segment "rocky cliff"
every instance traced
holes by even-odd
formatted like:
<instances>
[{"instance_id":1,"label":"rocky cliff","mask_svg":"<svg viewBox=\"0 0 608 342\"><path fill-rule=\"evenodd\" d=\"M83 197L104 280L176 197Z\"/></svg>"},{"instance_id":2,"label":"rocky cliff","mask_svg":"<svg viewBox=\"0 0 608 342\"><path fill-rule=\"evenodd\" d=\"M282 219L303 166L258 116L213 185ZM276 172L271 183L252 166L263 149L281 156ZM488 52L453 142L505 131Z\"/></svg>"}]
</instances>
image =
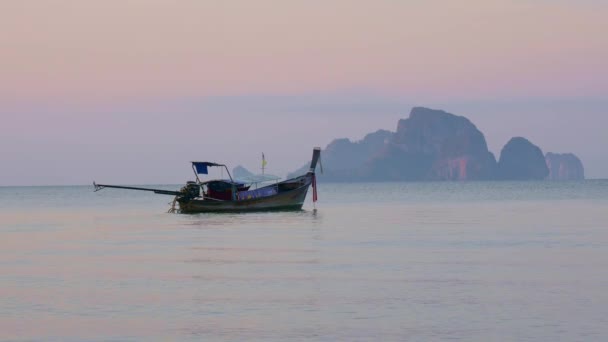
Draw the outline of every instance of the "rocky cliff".
<instances>
[{"instance_id":1,"label":"rocky cliff","mask_svg":"<svg viewBox=\"0 0 608 342\"><path fill-rule=\"evenodd\" d=\"M436 110L420 107L414 107L411 112L409 118L400 120L396 132L388 143L376 157L368 161L360 173L362 178L370 180L404 180L408 181L423 180L477 180L492 179L496 169L496 161L494 155L489 152L484 135L467 118Z\"/></svg>"},{"instance_id":2,"label":"rocky cliff","mask_svg":"<svg viewBox=\"0 0 608 342\"><path fill-rule=\"evenodd\" d=\"M575 155L571 153L560 154L556 153L550 153L550 152L545 155L545 159L549 172L547 179L552 180L585 180L583 164L580 159Z\"/></svg>"},{"instance_id":3,"label":"rocky cliff","mask_svg":"<svg viewBox=\"0 0 608 342\"><path fill-rule=\"evenodd\" d=\"M358 180L358 172L365 162L370 160L376 153L381 150L394 133L386 130L379 130L365 136L362 140L354 142L348 139L344 138L334 140L323 150L321 160L323 171L318 177L324 180L335 181L354 181ZM309 167L309 163L307 163L299 169L288 175L288 177L293 177L298 176L307 172Z\"/></svg>"},{"instance_id":4,"label":"rocky cliff","mask_svg":"<svg viewBox=\"0 0 608 342\"><path fill-rule=\"evenodd\" d=\"M524 138L513 138L502 149L499 163L489 150L483 133L467 118L442 111L415 106L411 111L408 118L399 120L395 133L383 130L368 134L364 139L358 142L353 142L347 139L337 139L331 142L322 153L323 174L318 175L319 181L386 181L495 180L541 180L546 178L553 179L582 179L584 175L582 164L574 155L548 154L546 159L540 148ZM308 169L308 162L303 167L288 176L295 176L305 173Z\"/></svg>"},{"instance_id":5,"label":"rocky cliff","mask_svg":"<svg viewBox=\"0 0 608 342\"><path fill-rule=\"evenodd\" d=\"M550 174L542 152L540 148L524 138L520 137L513 138L503 147L498 164L498 179L505 180L543 180Z\"/></svg>"}]
</instances>

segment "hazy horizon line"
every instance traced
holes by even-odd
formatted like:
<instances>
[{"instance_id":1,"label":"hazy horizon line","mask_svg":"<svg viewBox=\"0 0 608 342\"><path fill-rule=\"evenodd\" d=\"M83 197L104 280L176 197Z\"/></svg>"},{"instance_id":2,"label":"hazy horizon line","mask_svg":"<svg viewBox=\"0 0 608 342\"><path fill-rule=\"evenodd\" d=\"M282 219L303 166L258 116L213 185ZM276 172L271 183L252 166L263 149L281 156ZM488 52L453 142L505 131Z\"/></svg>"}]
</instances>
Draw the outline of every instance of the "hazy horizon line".
<instances>
[{"instance_id":1,"label":"hazy horizon line","mask_svg":"<svg viewBox=\"0 0 608 342\"><path fill-rule=\"evenodd\" d=\"M341 182L322 180L322 177L319 181L323 184L364 184L387 183L457 183L461 184L470 183L491 183L495 182L500 183L532 183L537 182L560 183L576 183L590 181L608 181L608 178L586 178L583 180L520 180L477 180L451 181L426 181L422 180L414 181L395 181L391 180L381 181L347 181ZM12 188L35 187L90 187L94 189L93 183L89 184L30 184L8 185L0 185L0 188ZM111 185L123 185L127 186L131 185L144 186L182 186L186 184L186 180L182 183L117 183ZM284 179L285 177L280 178Z\"/></svg>"}]
</instances>

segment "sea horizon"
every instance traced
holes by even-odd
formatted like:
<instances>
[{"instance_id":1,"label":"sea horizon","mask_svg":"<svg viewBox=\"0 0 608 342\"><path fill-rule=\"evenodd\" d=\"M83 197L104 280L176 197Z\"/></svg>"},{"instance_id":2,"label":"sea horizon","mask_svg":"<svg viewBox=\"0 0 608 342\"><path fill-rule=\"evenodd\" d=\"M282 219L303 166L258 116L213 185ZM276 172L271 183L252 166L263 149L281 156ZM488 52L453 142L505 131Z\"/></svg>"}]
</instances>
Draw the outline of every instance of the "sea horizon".
<instances>
[{"instance_id":1,"label":"sea horizon","mask_svg":"<svg viewBox=\"0 0 608 342\"><path fill-rule=\"evenodd\" d=\"M608 180L608 178L586 178L581 180L448 180L444 181L438 180L427 180L404 181L387 180L361 181L346 181L342 182L338 181L328 181L318 180L319 184L351 184L374 183L382 184L385 183L463 183L490 183L494 182L503 183L520 183L541 182L572 183L590 181L603 181ZM8 188L11 187L82 187L89 186L93 187L93 181L89 184L51 184L29 185L25 184L13 185L0 185L0 187ZM186 182L185 180L184 183L120 183L122 182L112 183L113 185L152 186L184 186ZM286 179L284 177L280 179Z\"/></svg>"}]
</instances>

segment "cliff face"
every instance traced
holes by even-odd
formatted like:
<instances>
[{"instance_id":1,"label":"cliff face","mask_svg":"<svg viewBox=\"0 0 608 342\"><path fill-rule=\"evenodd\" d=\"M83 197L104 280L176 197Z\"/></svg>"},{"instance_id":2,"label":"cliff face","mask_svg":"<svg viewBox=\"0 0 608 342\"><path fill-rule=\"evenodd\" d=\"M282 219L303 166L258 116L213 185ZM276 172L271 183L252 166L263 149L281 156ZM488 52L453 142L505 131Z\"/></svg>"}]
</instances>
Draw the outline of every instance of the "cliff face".
<instances>
[{"instance_id":1,"label":"cliff face","mask_svg":"<svg viewBox=\"0 0 608 342\"><path fill-rule=\"evenodd\" d=\"M361 176L366 179L373 180L476 180L492 179L496 169L496 161L493 155L488 150L484 135L468 119L438 110L417 107L412 109L409 118L400 120L396 132L390 141L377 156L367 163L361 172Z\"/></svg>"},{"instance_id":2,"label":"cliff face","mask_svg":"<svg viewBox=\"0 0 608 342\"><path fill-rule=\"evenodd\" d=\"M323 174L318 175L320 179L331 181L354 181L358 180L358 170L379 151L384 147L388 140L392 137L393 133L386 130L379 130L365 136L362 140L355 142L345 138L333 140L322 152L321 161L323 169ZM309 167L309 163L307 163L299 169L289 174L288 177L293 177L298 176L307 172Z\"/></svg>"},{"instance_id":3,"label":"cliff face","mask_svg":"<svg viewBox=\"0 0 608 342\"><path fill-rule=\"evenodd\" d=\"M393 133L386 130L379 130L366 136L360 141L356 142L352 142L348 139L336 139L329 144L324 151L323 156L324 167L330 170L338 171L349 170L360 167L376 153L381 150L387 141L392 137Z\"/></svg>"},{"instance_id":4,"label":"cliff face","mask_svg":"<svg viewBox=\"0 0 608 342\"><path fill-rule=\"evenodd\" d=\"M550 152L545 155L545 159L549 172L547 179L552 180L585 180L583 164L576 155L569 153L564 154L550 153Z\"/></svg>"},{"instance_id":5,"label":"cliff face","mask_svg":"<svg viewBox=\"0 0 608 342\"><path fill-rule=\"evenodd\" d=\"M520 137L513 138L503 147L498 164L498 178L504 180L543 180L550 174L542 152L540 148L524 138Z\"/></svg>"},{"instance_id":6,"label":"cliff face","mask_svg":"<svg viewBox=\"0 0 608 342\"><path fill-rule=\"evenodd\" d=\"M353 142L347 139L337 139L331 142L322 153L322 162L324 174L317 174L320 181L346 182L351 181L381 181L506 180L578 179L584 179L584 172L582 162L572 154L557 154L549 153L545 158L541 149L524 138L513 138L502 149L499 163L489 150L484 136L471 121L464 117L437 110L420 107L414 107L408 118L399 120L395 133L383 130L368 134L364 139L358 142ZM308 171L308 162L302 167L288 176L298 176Z\"/></svg>"}]
</instances>

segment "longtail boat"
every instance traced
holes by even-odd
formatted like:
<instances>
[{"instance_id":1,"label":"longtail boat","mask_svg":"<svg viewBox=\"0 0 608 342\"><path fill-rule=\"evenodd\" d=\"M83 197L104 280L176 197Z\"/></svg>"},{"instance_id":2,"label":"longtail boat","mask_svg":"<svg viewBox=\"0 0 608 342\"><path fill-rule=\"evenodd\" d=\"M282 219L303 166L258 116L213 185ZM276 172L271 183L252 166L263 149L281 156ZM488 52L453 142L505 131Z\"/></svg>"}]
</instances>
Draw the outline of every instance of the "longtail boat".
<instances>
[{"instance_id":1,"label":"longtail boat","mask_svg":"<svg viewBox=\"0 0 608 342\"><path fill-rule=\"evenodd\" d=\"M106 188L111 188L148 191L158 194L175 196L172 207L168 212L193 213L216 212L236 212L286 210L301 210L305 200L309 187L313 186L313 203L317 201L317 190L315 170L320 157L320 148L313 148L313 154L309 170L306 174L276 183L251 189L252 185L258 183L258 180L242 181L233 179L226 165L212 162L192 162L192 167L197 181L190 181L178 191L124 186L119 185L93 184L96 191ZM230 179L215 179L202 182L199 178L198 174L208 174L208 167L216 167L225 168ZM177 203L180 209L175 208Z\"/></svg>"}]
</instances>

